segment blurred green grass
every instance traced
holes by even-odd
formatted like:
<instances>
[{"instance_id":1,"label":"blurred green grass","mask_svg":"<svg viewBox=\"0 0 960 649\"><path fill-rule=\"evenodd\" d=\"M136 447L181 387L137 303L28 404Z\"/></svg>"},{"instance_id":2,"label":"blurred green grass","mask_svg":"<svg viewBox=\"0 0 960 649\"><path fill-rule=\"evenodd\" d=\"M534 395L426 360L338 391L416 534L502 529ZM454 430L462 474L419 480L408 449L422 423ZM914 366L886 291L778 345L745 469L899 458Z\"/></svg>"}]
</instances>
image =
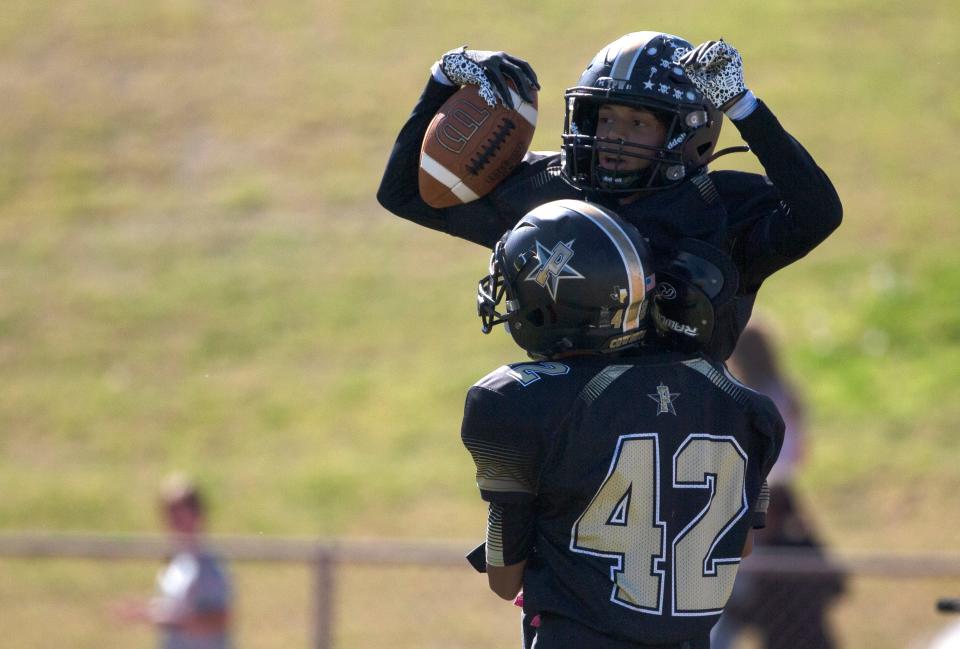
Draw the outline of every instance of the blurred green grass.
<instances>
[{"instance_id":1,"label":"blurred green grass","mask_svg":"<svg viewBox=\"0 0 960 649\"><path fill-rule=\"evenodd\" d=\"M438 54L459 44L510 51L531 61L544 86L535 148L556 149L562 118L561 94L599 47L626 31L655 27L699 41L722 35L744 53L748 81L833 177L847 208L843 228L807 259L775 276L761 292L759 306L779 330L788 369L811 403L812 456L800 483L835 544L882 549L955 549L960 543L956 497L960 387L958 226L960 97L950 73L960 44L960 10L950 2L741 2L725 8L706 1L652 8L619 1L589 9L575 2L489 2L481 6L284 0L267 4L87 0L61 3L13 0L0 18L0 216L0 482L0 529L155 530L152 494L161 475L174 468L195 472L213 493L215 529L246 533L479 536L484 510L473 493L472 468L457 434L465 388L493 367L520 358L505 336L481 337L473 314L475 281L486 267L484 250L394 219L372 200L390 147ZM721 166L758 170L752 155L724 158ZM728 125L724 144L738 141Z\"/></svg>"},{"instance_id":2,"label":"blurred green grass","mask_svg":"<svg viewBox=\"0 0 960 649\"><path fill-rule=\"evenodd\" d=\"M744 52L748 82L831 175L846 205L844 227L805 260L773 277L760 293L759 308L779 333L787 369L810 403L811 456L800 477L803 496L826 538L840 547L889 551L949 550L960 548L957 422L960 418L960 265L957 261L960 98L951 68L960 50L960 8L947 0L791 3L784 0L642 6L620 0L601 4L490 1L482 5L278 0L270 3L7 0L0 15L0 241L0 529L157 531L154 492L161 477L173 468L194 472L211 493L214 531L236 533L478 538L485 518L457 432L466 387L495 366L520 357L506 335L482 337L474 314L474 283L486 268L485 250L394 219L372 199L390 147L438 54L461 44L510 51L532 62L543 85L535 149L558 147L563 92L599 47L627 31L658 28L698 41L722 35ZM102 603L126 592L148 591L150 567L116 568L109 574L85 562L4 562L2 636L17 646L50 646L43 621L58 619L58 631L79 646L147 646L149 633L101 625ZM240 567L242 644L281 647L306 641L306 578L295 568ZM380 576L347 576L340 640L360 646L371 633L404 647L429 645L404 608L383 608L379 626L350 614L381 594ZM841 609L842 634L856 646L902 646L914 625L879 639L868 626L878 595L870 590ZM503 643L508 627L486 628L467 597L456 611L473 645ZM453 587L446 576L411 574L395 603ZM487 616L513 615L469 582ZM760 170L752 155L724 157L717 166ZM451 625L428 627L446 647ZM739 142L728 124L723 146Z\"/></svg>"},{"instance_id":3,"label":"blurred green grass","mask_svg":"<svg viewBox=\"0 0 960 649\"><path fill-rule=\"evenodd\" d=\"M3 527L150 528L152 511L141 504L160 472L187 465L225 493L222 524L230 528L332 533L352 529L347 513L430 497L438 490L468 501L469 468L455 435L462 390L490 367L517 356L505 341L481 339L472 320L472 282L483 269L483 250L399 223L371 201L389 146L437 53L460 42L510 49L533 62L545 88L536 148L555 148L561 118L559 94L597 47L619 33L625 2L571 24L575 4L490 4L475 11L450 5L417 12L385 3L273 3L268 7L171 2L135 6L103 0L76 4L14 3L0 34L6 107L0 161L0 345L8 382L0 407L8 498L0 508ZM903 472L905 489L930 472L950 480L956 410L958 317L951 300L960 279L954 259L957 154L947 137L960 119L960 98L938 72L956 51L957 11L945 3L925 3L923 12L892 3L817 4L801 17L790 3L743 3L730 13L703 10L646 17L643 22L699 39L720 33L743 48L749 80L834 178L847 207L844 228L808 260L779 274L761 293L761 305L782 328L789 364L815 406L816 453L807 486L814 494L867 480L880 466ZM771 30L747 29L739 19L746 14ZM724 164L757 169L751 157L741 156Z\"/></svg>"}]
</instances>

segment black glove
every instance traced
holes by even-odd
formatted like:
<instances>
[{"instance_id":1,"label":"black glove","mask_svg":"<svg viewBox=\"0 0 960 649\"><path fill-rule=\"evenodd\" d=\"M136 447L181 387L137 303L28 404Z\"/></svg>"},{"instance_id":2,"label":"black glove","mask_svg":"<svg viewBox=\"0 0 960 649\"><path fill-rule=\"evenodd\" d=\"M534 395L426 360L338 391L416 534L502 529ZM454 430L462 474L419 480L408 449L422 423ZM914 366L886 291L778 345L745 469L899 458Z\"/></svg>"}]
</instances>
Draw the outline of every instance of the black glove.
<instances>
[{"instance_id":1,"label":"black glove","mask_svg":"<svg viewBox=\"0 0 960 649\"><path fill-rule=\"evenodd\" d=\"M508 109L514 107L506 80L512 80L520 97L530 104L533 100L531 88L540 89L535 72L527 62L503 52L469 50L464 46L445 53L439 61L440 68L444 74L452 83L460 85L475 85L479 87L479 93L489 106L495 107L498 97Z\"/></svg>"}]
</instances>

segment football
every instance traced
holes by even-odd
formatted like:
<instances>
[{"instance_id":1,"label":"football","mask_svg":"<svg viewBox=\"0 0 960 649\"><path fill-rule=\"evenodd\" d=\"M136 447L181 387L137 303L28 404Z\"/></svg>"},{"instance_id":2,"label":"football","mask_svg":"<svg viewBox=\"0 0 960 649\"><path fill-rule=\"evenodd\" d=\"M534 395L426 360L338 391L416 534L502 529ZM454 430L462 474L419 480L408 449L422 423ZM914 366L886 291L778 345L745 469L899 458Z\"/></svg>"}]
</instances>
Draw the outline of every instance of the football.
<instances>
[{"instance_id":1,"label":"football","mask_svg":"<svg viewBox=\"0 0 960 649\"><path fill-rule=\"evenodd\" d=\"M477 86L467 85L459 90L444 103L429 125L421 147L419 178L419 192L425 203L434 208L450 207L470 202L487 194L517 166L527 151L533 136L537 119L537 97L535 89L531 89L533 104L523 101L514 88L510 90L515 109L510 109L500 103L492 108L479 96Z\"/></svg>"}]
</instances>

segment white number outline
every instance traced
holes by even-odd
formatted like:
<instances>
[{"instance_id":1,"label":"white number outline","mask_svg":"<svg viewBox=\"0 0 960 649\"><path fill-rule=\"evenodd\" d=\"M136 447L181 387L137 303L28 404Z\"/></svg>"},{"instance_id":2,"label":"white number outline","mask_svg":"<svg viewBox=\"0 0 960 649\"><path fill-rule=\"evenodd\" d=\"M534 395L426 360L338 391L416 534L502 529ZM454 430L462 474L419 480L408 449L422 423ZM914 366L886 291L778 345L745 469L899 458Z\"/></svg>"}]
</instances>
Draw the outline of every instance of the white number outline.
<instances>
[{"instance_id":1,"label":"white number outline","mask_svg":"<svg viewBox=\"0 0 960 649\"><path fill-rule=\"evenodd\" d=\"M508 368L507 372L509 376L519 382L521 386L526 387L542 378L541 375L552 376L559 376L568 374L570 370L569 366L560 363L550 362L541 362L537 363L530 363L515 365Z\"/></svg>"},{"instance_id":2,"label":"white number outline","mask_svg":"<svg viewBox=\"0 0 960 649\"><path fill-rule=\"evenodd\" d=\"M613 603L638 612L658 615L662 614L664 594L665 560L667 533L666 523L660 518L660 456L659 433L640 433L620 436L606 477L587 506L575 522L571 531L570 551L577 553L615 560L610 569L610 578L613 584L609 601ZM659 583L658 592L658 605L656 609L635 606L617 597L620 586L617 582L617 575L624 572L624 553L606 553L577 545L578 529L581 520L591 508L614 473L626 442L640 439L652 439L654 460L654 515L653 526L661 530L661 546L659 554L651 555L650 560L651 577L655 577ZM631 481L631 497L633 497L633 485Z\"/></svg>"},{"instance_id":3,"label":"white number outline","mask_svg":"<svg viewBox=\"0 0 960 649\"><path fill-rule=\"evenodd\" d=\"M610 570L610 578L613 583L610 598L610 602L640 613L662 615L663 611L666 542L668 537L667 523L660 519L661 492L660 481L660 433L642 433L618 436L617 444L606 476L587 506L574 523L571 529L570 550L575 553L613 560ZM650 554L650 576L658 580L658 609L635 606L617 597L620 586L617 582L617 575L624 572L625 552L606 552L578 545L579 527L581 521L593 507L616 470L621 458L625 444L639 439L652 439L654 460L654 516L653 527L661 529L661 546L658 554ZM707 473L702 482L678 482L676 478L677 472L677 460L687 447L696 440L705 440L730 443L743 461L743 480L740 497L741 507L716 535L703 558L702 577L717 576L717 566L739 564L741 556L714 558L716 548L720 541L743 517L749 509L746 492L746 472L748 461L747 455L734 437L727 435L692 434L688 436L678 448L673 457L672 470L672 487L683 489L710 489L710 495L704 508L676 535L671 544L669 563L671 575L671 614L675 616L710 616L722 612L723 608L691 611L679 610L677 604L676 580L678 573L676 562L676 547L704 518L713 506L716 494L716 474ZM633 479L630 483L630 497L633 498Z\"/></svg>"},{"instance_id":4,"label":"white number outline","mask_svg":"<svg viewBox=\"0 0 960 649\"><path fill-rule=\"evenodd\" d=\"M696 439L731 443L743 461L743 474L745 479L748 461L747 455L734 437L726 435L691 434L687 437L677 450L673 457L673 487L679 489L710 489L710 495L704 508L676 536L671 545L672 615L680 617L688 616L693 617L715 615L723 611L723 606L717 609L697 610L679 610L677 599L677 577L679 573L676 566L677 546L699 523L707 514L714 504L716 493L716 474L707 474L703 482L677 482L677 461L684 450ZM741 506L736 515L718 532L703 559L702 577L716 577L718 573L717 565L735 565L741 562L742 556L714 558L717 544L749 510L746 492L746 483L744 479L741 491Z\"/></svg>"}]
</instances>

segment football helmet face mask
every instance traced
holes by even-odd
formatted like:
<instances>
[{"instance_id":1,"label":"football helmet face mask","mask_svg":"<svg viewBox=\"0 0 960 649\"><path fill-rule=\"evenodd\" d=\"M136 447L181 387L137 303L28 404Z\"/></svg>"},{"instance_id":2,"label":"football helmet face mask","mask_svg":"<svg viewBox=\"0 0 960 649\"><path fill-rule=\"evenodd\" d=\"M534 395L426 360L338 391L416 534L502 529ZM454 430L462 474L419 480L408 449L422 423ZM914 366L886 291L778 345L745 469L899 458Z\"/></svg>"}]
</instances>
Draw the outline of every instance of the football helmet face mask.
<instances>
[{"instance_id":1,"label":"football helmet face mask","mask_svg":"<svg viewBox=\"0 0 960 649\"><path fill-rule=\"evenodd\" d=\"M650 249L637 230L607 209L581 201L561 200L542 205L525 215L497 244L491 257L489 274L478 283L478 311L485 334L502 322L517 344L535 358L544 358L567 351L612 352L640 344L646 335L647 293L655 283L649 267ZM498 311L502 303L506 312Z\"/></svg>"},{"instance_id":2,"label":"football helmet face mask","mask_svg":"<svg viewBox=\"0 0 960 649\"><path fill-rule=\"evenodd\" d=\"M678 183L709 163L718 140L722 123L722 114L697 89L675 60L693 48L689 42L673 35L656 32L637 32L626 35L604 47L591 61L575 86L565 91L566 112L562 144L562 178L579 190L629 194L661 189ZM598 111L603 104L616 104L650 111L658 116L667 129L663 144L655 146L597 137ZM599 162L600 152L623 158L639 158L649 162L639 171L620 171L605 169Z\"/></svg>"}]
</instances>

